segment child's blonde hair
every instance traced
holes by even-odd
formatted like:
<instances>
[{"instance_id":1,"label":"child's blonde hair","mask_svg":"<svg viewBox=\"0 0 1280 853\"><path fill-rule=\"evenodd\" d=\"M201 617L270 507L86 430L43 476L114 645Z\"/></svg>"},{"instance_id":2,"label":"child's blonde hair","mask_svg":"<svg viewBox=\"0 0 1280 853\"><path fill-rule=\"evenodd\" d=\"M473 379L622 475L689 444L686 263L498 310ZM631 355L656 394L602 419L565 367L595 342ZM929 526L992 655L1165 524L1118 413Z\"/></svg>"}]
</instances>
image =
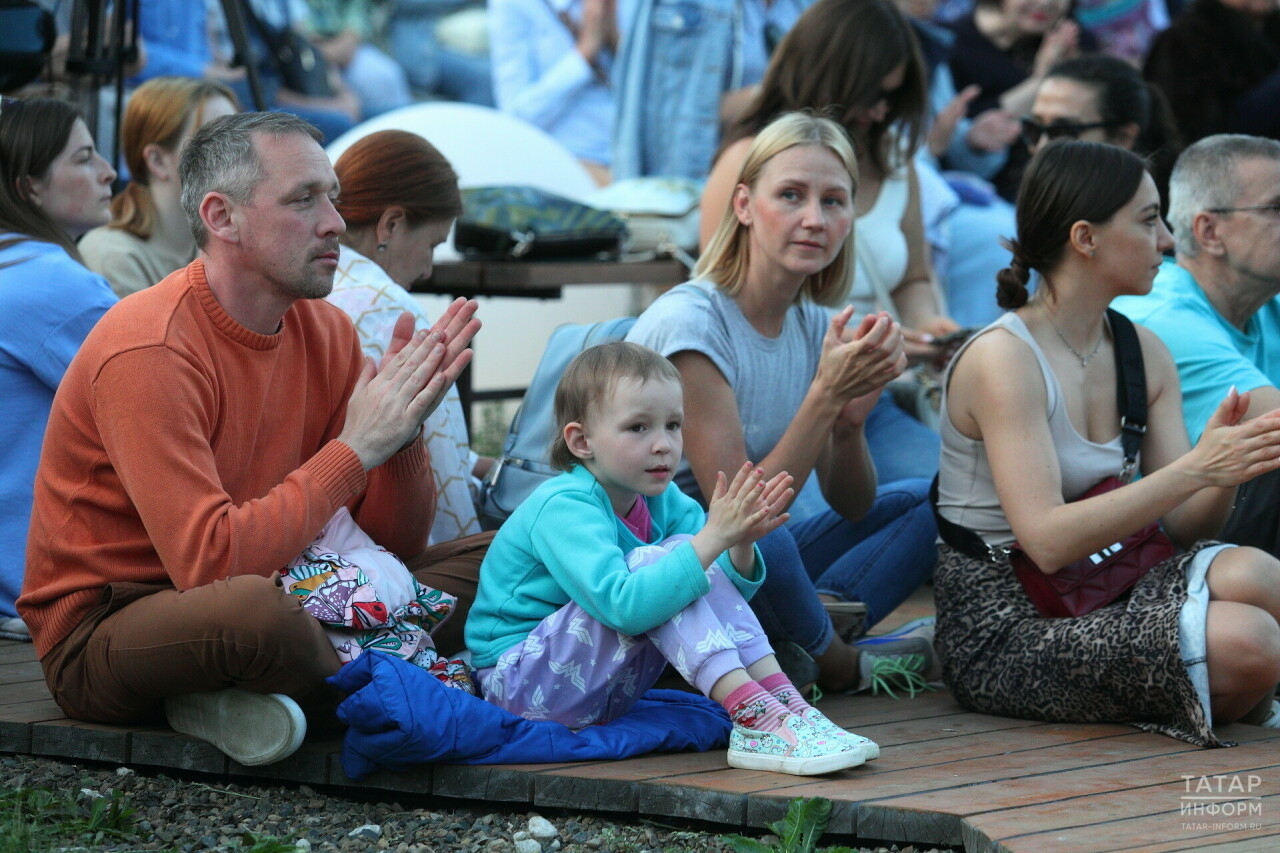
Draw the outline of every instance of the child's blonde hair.
<instances>
[{"instance_id":1,"label":"child's blonde hair","mask_svg":"<svg viewBox=\"0 0 1280 853\"><path fill-rule=\"evenodd\" d=\"M556 470L567 471L581 461L570 452L564 438L564 426L574 422L585 422L591 409L608 399L622 378L632 378L642 383L651 379L671 381L683 386L680 375L669 360L649 348L630 342L612 341L589 348L578 355L567 367L556 389L554 400L554 414L557 430L550 447L550 463Z\"/></svg>"}]
</instances>

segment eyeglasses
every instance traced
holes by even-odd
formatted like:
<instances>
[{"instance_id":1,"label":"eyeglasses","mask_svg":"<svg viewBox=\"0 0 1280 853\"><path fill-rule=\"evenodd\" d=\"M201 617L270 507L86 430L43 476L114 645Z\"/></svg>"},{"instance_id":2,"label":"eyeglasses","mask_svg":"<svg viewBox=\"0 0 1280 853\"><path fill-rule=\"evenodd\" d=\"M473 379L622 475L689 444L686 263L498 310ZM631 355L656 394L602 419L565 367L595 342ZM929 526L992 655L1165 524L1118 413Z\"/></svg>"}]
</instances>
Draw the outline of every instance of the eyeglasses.
<instances>
[{"instance_id":1,"label":"eyeglasses","mask_svg":"<svg viewBox=\"0 0 1280 853\"><path fill-rule=\"evenodd\" d=\"M1274 216L1280 216L1280 203L1272 203L1268 204L1236 207L1228 207L1208 208L1205 212L1221 214L1226 213L1257 211L1255 212L1266 212Z\"/></svg>"},{"instance_id":2,"label":"eyeglasses","mask_svg":"<svg viewBox=\"0 0 1280 853\"><path fill-rule=\"evenodd\" d=\"M1033 148L1038 145L1042 137L1047 135L1050 141L1058 139L1078 139L1081 134L1089 130L1107 128L1116 125L1115 121L1102 121L1086 123L1070 123L1042 124L1030 117L1020 118L1022 137L1027 146Z\"/></svg>"}]
</instances>

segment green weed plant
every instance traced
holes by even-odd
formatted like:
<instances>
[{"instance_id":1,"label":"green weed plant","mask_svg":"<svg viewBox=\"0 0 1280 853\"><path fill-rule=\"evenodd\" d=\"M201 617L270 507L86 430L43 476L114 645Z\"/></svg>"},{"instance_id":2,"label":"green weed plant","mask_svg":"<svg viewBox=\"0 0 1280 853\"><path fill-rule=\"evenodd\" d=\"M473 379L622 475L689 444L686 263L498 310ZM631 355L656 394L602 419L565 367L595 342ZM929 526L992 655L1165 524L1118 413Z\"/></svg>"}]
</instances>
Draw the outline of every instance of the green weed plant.
<instances>
[{"instance_id":1,"label":"green weed plant","mask_svg":"<svg viewBox=\"0 0 1280 853\"><path fill-rule=\"evenodd\" d=\"M790 801L785 818L768 825L778 840L770 843L737 835L725 836L736 853L816 853L820 850L830 853L855 853L853 848L841 846L818 848L817 843L829 823L832 806L831 800L820 797L808 798L796 798Z\"/></svg>"},{"instance_id":2,"label":"green weed plant","mask_svg":"<svg viewBox=\"0 0 1280 853\"><path fill-rule=\"evenodd\" d=\"M0 788L0 853L27 853L71 845L97 847L134 838L135 811L117 790L106 796L93 798L87 803L40 788Z\"/></svg>"}]
</instances>

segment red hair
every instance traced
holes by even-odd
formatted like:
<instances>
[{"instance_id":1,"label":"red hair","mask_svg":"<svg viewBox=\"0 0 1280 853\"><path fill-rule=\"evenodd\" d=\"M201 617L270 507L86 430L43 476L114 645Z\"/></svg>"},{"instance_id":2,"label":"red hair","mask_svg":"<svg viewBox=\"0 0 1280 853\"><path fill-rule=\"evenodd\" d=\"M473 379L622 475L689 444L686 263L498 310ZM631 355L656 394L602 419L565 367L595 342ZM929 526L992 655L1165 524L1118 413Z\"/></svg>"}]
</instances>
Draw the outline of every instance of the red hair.
<instances>
[{"instance_id":1,"label":"red hair","mask_svg":"<svg viewBox=\"0 0 1280 853\"><path fill-rule=\"evenodd\" d=\"M448 161L434 146L417 134L399 130L385 130L370 134L358 140L341 155L334 166L340 185L340 196L336 206L349 226L358 227L375 223L388 207L401 206L412 225L455 219L463 211L457 175Z\"/></svg>"},{"instance_id":2,"label":"red hair","mask_svg":"<svg viewBox=\"0 0 1280 853\"><path fill-rule=\"evenodd\" d=\"M187 126L198 127L202 122L205 103L215 97L223 97L238 110L238 102L233 92L221 83L182 77L158 77L144 83L132 94L125 112L121 137L124 155L131 177L129 184L113 201L111 227L122 229L144 240L149 239L155 230L156 210L150 195L149 176L144 149L153 143L174 152Z\"/></svg>"}]
</instances>

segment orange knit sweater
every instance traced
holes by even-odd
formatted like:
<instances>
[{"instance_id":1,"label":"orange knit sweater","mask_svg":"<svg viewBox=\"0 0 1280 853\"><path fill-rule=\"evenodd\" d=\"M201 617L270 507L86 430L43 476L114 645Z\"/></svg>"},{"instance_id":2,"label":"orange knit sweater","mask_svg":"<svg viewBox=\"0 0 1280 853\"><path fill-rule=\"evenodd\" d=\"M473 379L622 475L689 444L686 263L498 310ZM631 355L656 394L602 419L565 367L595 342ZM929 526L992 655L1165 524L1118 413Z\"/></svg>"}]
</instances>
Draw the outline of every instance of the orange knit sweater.
<instances>
[{"instance_id":1,"label":"orange knit sweater","mask_svg":"<svg viewBox=\"0 0 1280 853\"><path fill-rule=\"evenodd\" d=\"M44 657L98 603L108 582L170 583L180 591L239 574L273 575L308 545L340 506L347 505L362 528L379 544L405 559L424 550L434 511L434 488L424 442L418 441L366 475L354 451L337 439L362 362L359 340L347 316L322 300L301 300L290 307L277 334L263 336L238 324L220 306L207 283L201 260L111 308L88 336L59 387L49 421L36 481L23 591L17 609L31 629L38 656Z\"/></svg>"}]
</instances>

